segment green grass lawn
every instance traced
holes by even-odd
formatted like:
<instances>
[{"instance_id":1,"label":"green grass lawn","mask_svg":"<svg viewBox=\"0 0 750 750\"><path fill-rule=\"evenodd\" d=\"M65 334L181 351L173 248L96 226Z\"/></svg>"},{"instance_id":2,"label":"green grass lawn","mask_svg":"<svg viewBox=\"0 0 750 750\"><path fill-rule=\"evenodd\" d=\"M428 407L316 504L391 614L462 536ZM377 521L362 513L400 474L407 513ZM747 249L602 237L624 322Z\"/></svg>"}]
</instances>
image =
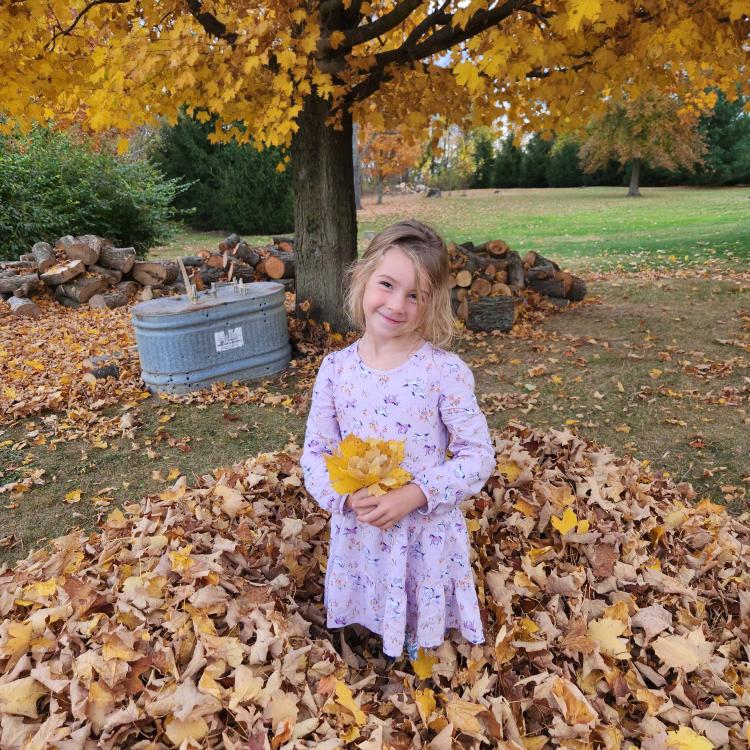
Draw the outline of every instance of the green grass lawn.
<instances>
[{"instance_id":1,"label":"green grass lawn","mask_svg":"<svg viewBox=\"0 0 750 750\"><path fill-rule=\"evenodd\" d=\"M552 259L575 268L609 269L619 266L627 269L701 263L710 257L745 266L750 254L750 188L643 188L641 198L628 198L624 187L596 187L592 188L482 190L455 191L438 199L427 199L421 196L386 196L382 206L374 206L374 199L367 200L363 211L359 213L360 234L363 238L397 220L410 215L434 225L448 240L482 242L491 239L503 239L516 251L535 250Z\"/></svg>"},{"instance_id":2,"label":"green grass lawn","mask_svg":"<svg viewBox=\"0 0 750 750\"><path fill-rule=\"evenodd\" d=\"M642 188L642 198L628 198L624 187L590 187L592 188L469 190L444 193L440 199L428 199L420 195L386 195L382 205L376 206L374 197L366 196L358 216L359 246L362 251L373 234L399 219L413 217L434 225L447 240L481 242L491 239L503 239L514 249L523 253L533 249L572 269L607 270L620 267L627 270L654 266L665 267L699 264L714 258L729 265L745 265L750 257L750 187L718 188ZM218 242L232 231L196 232L179 227L175 236L165 245L152 250L151 257L173 257L193 254L202 249L216 251ZM269 235L244 236L250 244L265 244L271 241Z\"/></svg>"}]
</instances>

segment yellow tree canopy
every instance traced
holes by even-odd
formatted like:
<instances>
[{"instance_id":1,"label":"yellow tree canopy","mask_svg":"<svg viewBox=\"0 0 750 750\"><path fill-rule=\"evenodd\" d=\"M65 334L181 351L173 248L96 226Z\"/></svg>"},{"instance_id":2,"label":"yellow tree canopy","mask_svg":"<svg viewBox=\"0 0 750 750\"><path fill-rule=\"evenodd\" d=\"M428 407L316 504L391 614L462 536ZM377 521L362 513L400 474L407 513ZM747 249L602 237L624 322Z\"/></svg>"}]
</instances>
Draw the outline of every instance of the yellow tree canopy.
<instances>
[{"instance_id":1,"label":"yellow tree canopy","mask_svg":"<svg viewBox=\"0 0 750 750\"><path fill-rule=\"evenodd\" d=\"M672 89L688 82L694 91L713 84L731 92L747 61L750 24L746 0L444 0L90 0L5 0L0 7L1 110L22 125L37 120L76 121L94 130L115 129L126 132L134 126L163 117L174 120L181 106L215 112L222 118L216 137L255 137L260 144L290 145L305 96L315 93L333 104L351 104L378 131L397 125L423 131L431 114L442 112L480 125L506 113L517 123L571 126L601 107L599 94L617 88L635 99L644 89L662 85ZM240 120L250 125L246 133L231 129Z\"/></svg>"}]
</instances>

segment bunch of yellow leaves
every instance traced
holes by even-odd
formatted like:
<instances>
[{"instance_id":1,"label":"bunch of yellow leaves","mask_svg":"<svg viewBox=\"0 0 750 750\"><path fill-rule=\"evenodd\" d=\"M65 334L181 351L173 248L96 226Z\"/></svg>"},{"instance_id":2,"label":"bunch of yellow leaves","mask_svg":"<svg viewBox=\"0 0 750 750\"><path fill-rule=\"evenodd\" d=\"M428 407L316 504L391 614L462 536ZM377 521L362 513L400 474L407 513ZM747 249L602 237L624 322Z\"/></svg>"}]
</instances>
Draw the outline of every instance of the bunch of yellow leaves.
<instances>
[{"instance_id":1,"label":"bunch of yellow leaves","mask_svg":"<svg viewBox=\"0 0 750 750\"><path fill-rule=\"evenodd\" d=\"M411 480L412 475L399 465L404 457L405 446L403 441L370 439L364 440L354 435L349 435L339 443L336 453L325 457L330 478L333 489L340 494L352 493L362 488L368 488L371 495L382 495L391 490L401 487Z\"/></svg>"}]
</instances>

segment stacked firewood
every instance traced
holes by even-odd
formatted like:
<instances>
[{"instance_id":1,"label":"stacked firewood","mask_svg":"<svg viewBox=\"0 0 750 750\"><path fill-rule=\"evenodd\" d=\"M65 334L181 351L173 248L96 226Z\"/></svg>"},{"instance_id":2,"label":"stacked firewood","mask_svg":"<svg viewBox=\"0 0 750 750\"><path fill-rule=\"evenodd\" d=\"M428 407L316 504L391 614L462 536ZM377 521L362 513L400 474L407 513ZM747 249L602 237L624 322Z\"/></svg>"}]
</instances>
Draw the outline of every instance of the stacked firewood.
<instances>
[{"instance_id":1,"label":"stacked firewood","mask_svg":"<svg viewBox=\"0 0 750 750\"><path fill-rule=\"evenodd\" d=\"M532 251L527 252L523 258L502 240L494 240L478 245L469 242L448 244L451 296L456 314L471 330L509 330L515 319L516 305L521 299L520 294L523 289L528 288L547 296L550 302L559 306L583 299L587 290L583 280L561 270L557 264Z\"/></svg>"},{"instance_id":2,"label":"stacked firewood","mask_svg":"<svg viewBox=\"0 0 750 750\"><path fill-rule=\"evenodd\" d=\"M113 308L123 306L137 294L142 299L149 299L177 281L178 269L174 263L137 261L135 248L129 247L116 247L109 241L94 235L71 236L67 235L57 240L54 247L47 242L38 242L16 262L0 262L0 294L7 300L12 314L35 317L42 312L32 297L45 293L52 293L56 300L65 306L76 307L86 303L92 308Z\"/></svg>"},{"instance_id":3,"label":"stacked firewood","mask_svg":"<svg viewBox=\"0 0 750 750\"><path fill-rule=\"evenodd\" d=\"M196 256L182 258L192 282L200 290L214 283L230 281L235 279L247 282L272 280L282 283L289 292L294 290L295 265L294 239L290 237L274 237L272 245L262 248L252 247L236 234L231 234L218 244L218 252L203 251Z\"/></svg>"}]
</instances>

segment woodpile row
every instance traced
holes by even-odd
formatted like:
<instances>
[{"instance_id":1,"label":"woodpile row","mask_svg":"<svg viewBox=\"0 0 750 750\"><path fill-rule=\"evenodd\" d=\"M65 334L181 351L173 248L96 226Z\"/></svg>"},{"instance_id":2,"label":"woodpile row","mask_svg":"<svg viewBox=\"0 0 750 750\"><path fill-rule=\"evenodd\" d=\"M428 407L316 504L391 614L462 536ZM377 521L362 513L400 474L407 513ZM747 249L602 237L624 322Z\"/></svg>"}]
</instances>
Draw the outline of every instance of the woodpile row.
<instances>
[{"instance_id":1,"label":"woodpile row","mask_svg":"<svg viewBox=\"0 0 750 750\"><path fill-rule=\"evenodd\" d=\"M218 244L218 252L202 251L199 255L183 258L183 262L187 268L191 282L200 290L208 287L213 283L236 280L242 280L246 282L261 281L276 281L284 285L286 291L294 291L295 270L294 239L290 237L274 237L272 246L264 248L252 247L237 235L232 233Z\"/></svg>"},{"instance_id":2,"label":"woodpile row","mask_svg":"<svg viewBox=\"0 0 750 750\"><path fill-rule=\"evenodd\" d=\"M182 293L186 291L177 263L169 261L138 261L133 247L117 248L110 241L93 235L72 236L67 235L57 240L54 247L47 242L38 242L17 261L0 261L0 297L7 300L12 315L36 317L41 314L41 309L32 299L43 294L51 294L60 303L70 308L86 304L92 308L113 308L123 306L135 298L142 301L172 293ZM293 288L294 265L293 240L289 238L275 238L275 245L266 249L252 249L235 234L219 243L219 253L205 252L198 256L184 258L190 280L200 290L216 282L237 279L251 281L271 279L280 281L288 289Z\"/></svg>"},{"instance_id":3,"label":"woodpile row","mask_svg":"<svg viewBox=\"0 0 750 750\"><path fill-rule=\"evenodd\" d=\"M515 320L516 306L521 300L520 293L525 289L530 289L547 297L548 301L562 308L572 301L581 301L586 295L586 285L582 279L562 270L556 263L533 251L529 251L522 257L501 240L494 240L478 245L468 242L459 244L449 243L447 247L449 256L451 295L455 313L471 330L509 330Z\"/></svg>"}]
</instances>

